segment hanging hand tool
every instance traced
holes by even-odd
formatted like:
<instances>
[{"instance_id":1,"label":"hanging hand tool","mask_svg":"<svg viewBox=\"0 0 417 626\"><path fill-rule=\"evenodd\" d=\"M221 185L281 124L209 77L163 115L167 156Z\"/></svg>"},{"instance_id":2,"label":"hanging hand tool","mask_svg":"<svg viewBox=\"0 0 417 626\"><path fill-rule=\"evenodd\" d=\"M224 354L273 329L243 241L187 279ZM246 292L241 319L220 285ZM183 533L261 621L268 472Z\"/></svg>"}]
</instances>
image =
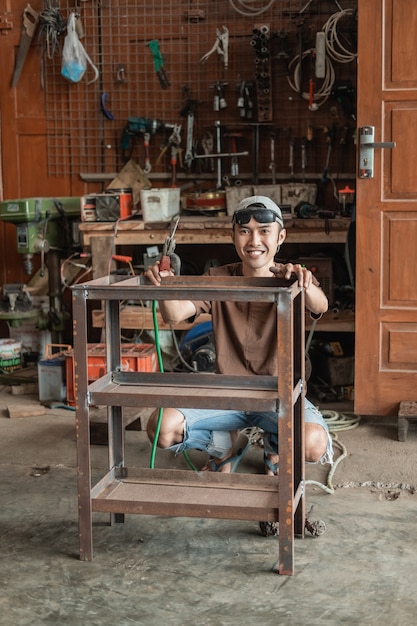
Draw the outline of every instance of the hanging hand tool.
<instances>
[{"instance_id":1,"label":"hanging hand tool","mask_svg":"<svg viewBox=\"0 0 417 626\"><path fill-rule=\"evenodd\" d=\"M28 3L23 12L23 23L21 36L18 50L12 82L12 87L16 86L19 80L27 55L37 29L39 18L39 13L34 10L29 3Z\"/></svg>"},{"instance_id":2,"label":"hanging hand tool","mask_svg":"<svg viewBox=\"0 0 417 626\"><path fill-rule=\"evenodd\" d=\"M308 155L311 161L312 158L312 150L314 135L314 130L312 124L309 122L307 126L306 136L306 140L308 152Z\"/></svg>"},{"instance_id":3,"label":"hanging hand tool","mask_svg":"<svg viewBox=\"0 0 417 626\"><path fill-rule=\"evenodd\" d=\"M290 137L289 142L289 168L291 177L294 177L294 147L295 141L294 137Z\"/></svg>"},{"instance_id":4,"label":"hanging hand tool","mask_svg":"<svg viewBox=\"0 0 417 626\"><path fill-rule=\"evenodd\" d=\"M219 111L227 107L227 103L225 99L224 92L227 83L218 81L213 85L210 86L215 89L215 92L213 104L213 111Z\"/></svg>"},{"instance_id":5,"label":"hanging hand tool","mask_svg":"<svg viewBox=\"0 0 417 626\"><path fill-rule=\"evenodd\" d=\"M275 133L271 133L270 140L270 149L271 161L269 167L271 171L271 181L274 186L276 183L276 173L275 152Z\"/></svg>"},{"instance_id":6,"label":"hanging hand tool","mask_svg":"<svg viewBox=\"0 0 417 626\"><path fill-rule=\"evenodd\" d=\"M189 169L191 168L191 165L194 158L193 141L194 119L194 114L190 109L187 115L187 128L186 149L184 159L185 166Z\"/></svg>"},{"instance_id":7,"label":"hanging hand tool","mask_svg":"<svg viewBox=\"0 0 417 626\"><path fill-rule=\"evenodd\" d=\"M150 141L150 133L146 132L144 134L145 160L145 165L143 169L144 173L146 174L151 172L152 166L151 168L150 155L149 149Z\"/></svg>"},{"instance_id":8,"label":"hanging hand tool","mask_svg":"<svg viewBox=\"0 0 417 626\"><path fill-rule=\"evenodd\" d=\"M333 124L331 128L325 127L324 132L326 136L327 150L326 160L321 179L323 183L327 181L328 178L330 158L333 146L333 142L335 131L335 127Z\"/></svg>"},{"instance_id":9,"label":"hanging hand tool","mask_svg":"<svg viewBox=\"0 0 417 626\"><path fill-rule=\"evenodd\" d=\"M201 57L200 63L205 63L212 54L217 51L219 55L223 56L223 61L225 69L229 68L228 67L228 51L229 35L229 31L226 26L223 25L223 33L218 29L216 29L216 40L211 50Z\"/></svg>"},{"instance_id":10,"label":"hanging hand tool","mask_svg":"<svg viewBox=\"0 0 417 626\"><path fill-rule=\"evenodd\" d=\"M221 124L219 120L215 120L216 134L216 146L218 156L221 153ZM216 186L219 190L222 186L222 170L221 157L217 156L217 182Z\"/></svg>"},{"instance_id":11,"label":"hanging hand tool","mask_svg":"<svg viewBox=\"0 0 417 626\"><path fill-rule=\"evenodd\" d=\"M223 136L230 139L230 151L232 155L231 160L230 177L236 178L239 174L238 154L237 145L237 140L242 137L242 133L228 133Z\"/></svg>"},{"instance_id":12,"label":"hanging hand tool","mask_svg":"<svg viewBox=\"0 0 417 626\"><path fill-rule=\"evenodd\" d=\"M179 148L181 141L180 130L181 132L181 125L175 124L173 131L168 141L171 146L171 166L172 170L171 187L175 188L176 186L177 160L180 155Z\"/></svg>"},{"instance_id":13,"label":"hanging hand tool","mask_svg":"<svg viewBox=\"0 0 417 626\"><path fill-rule=\"evenodd\" d=\"M100 107L102 112L106 118L110 120L114 120L114 114L109 110L108 106L108 102L109 98L108 93L104 93L101 95L100 102Z\"/></svg>"},{"instance_id":14,"label":"hanging hand tool","mask_svg":"<svg viewBox=\"0 0 417 626\"><path fill-rule=\"evenodd\" d=\"M205 157L205 170L213 172L214 170L214 160L212 157L208 159L208 155L211 155L213 152L214 144L213 135L210 131L206 131L203 138L201 142L203 149Z\"/></svg>"},{"instance_id":15,"label":"hanging hand tool","mask_svg":"<svg viewBox=\"0 0 417 626\"><path fill-rule=\"evenodd\" d=\"M174 237L180 218L179 216L172 219L170 227L170 234L166 239L163 246L162 254L161 258L159 262L159 271L171 271L171 257L173 254L175 249L176 243Z\"/></svg>"},{"instance_id":16,"label":"hanging hand tool","mask_svg":"<svg viewBox=\"0 0 417 626\"><path fill-rule=\"evenodd\" d=\"M184 160L185 166L190 170L195 155L193 134L194 130L195 112L197 105L202 104L202 101L191 98L189 86L184 86L182 89L185 95L185 102L179 114L183 117L187 117L187 132L185 153Z\"/></svg>"},{"instance_id":17,"label":"hanging hand tool","mask_svg":"<svg viewBox=\"0 0 417 626\"><path fill-rule=\"evenodd\" d=\"M301 164L302 178L302 182L305 182L305 178L306 164L307 164L306 159L306 138L302 136L301 141Z\"/></svg>"},{"instance_id":18,"label":"hanging hand tool","mask_svg":"<svg viewBox=\"0 0 417 626\"><path fill-rule=\"evenodd\" d=\"M161 86L165 91L170 84L170 83L165 70L163 57L159 49L159 42L155 39L147 43L151 51L153 58L156 73Z\"/></svg>"}]
</instances>

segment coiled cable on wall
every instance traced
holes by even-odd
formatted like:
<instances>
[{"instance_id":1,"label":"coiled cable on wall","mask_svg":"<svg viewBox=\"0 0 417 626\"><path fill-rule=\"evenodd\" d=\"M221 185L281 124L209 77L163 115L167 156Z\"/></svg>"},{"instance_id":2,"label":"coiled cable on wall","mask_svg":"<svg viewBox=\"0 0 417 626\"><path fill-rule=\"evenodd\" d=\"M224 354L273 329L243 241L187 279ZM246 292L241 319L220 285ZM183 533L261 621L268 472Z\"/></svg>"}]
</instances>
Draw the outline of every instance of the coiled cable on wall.
<instances>
[{"instance_id":1,"label":"coiled cable on wall","mask_svg":"<svg viewBox=\"0 0 417 626\"><path fill-rule=\"evenodd\" d=\"M294 91L301 95L302 98L309 101L311 97L310 93L306 92L301 92L301 86L299 81L300 73L300 65L305 58L315 54L315 48L310 48L301 55L295 55L288 65L288 74L287 78L290 86ZM325 75L319 89L313 93L312 99L317 109L329 98L335 79L335 72L331 61L327 55L325 58Z\"/></svg>"},{"instance_id":2,"label":"coiled cable on wall","mask_svg":"<svg viewBox=\"0 0 417 626\"><path fill-rule=\"evenodd\" d=\"M254 5L256 0L249 1L243 0L228 0L233 9L242 16L247 17L257 16L262 14L271 8L274 4L276 0L270 0L265 6L258 8Z\"/></svg>"},{"instance_id":3,"label":"coiled cable on wall","mask_svg":"<svg viewBox=\"0 0 417 626\"><path fill-rule=\"evenodd\" d=\"M354 16L355 10L353 9L348 9L333 13L322 28L326 36L326 50L329 56L334 60L341 63L347 63L357 59L357 52L347 48L346 46L342 44L342 38L340 34L340 21L345 18Z\"/></svg>"}]
</instances>

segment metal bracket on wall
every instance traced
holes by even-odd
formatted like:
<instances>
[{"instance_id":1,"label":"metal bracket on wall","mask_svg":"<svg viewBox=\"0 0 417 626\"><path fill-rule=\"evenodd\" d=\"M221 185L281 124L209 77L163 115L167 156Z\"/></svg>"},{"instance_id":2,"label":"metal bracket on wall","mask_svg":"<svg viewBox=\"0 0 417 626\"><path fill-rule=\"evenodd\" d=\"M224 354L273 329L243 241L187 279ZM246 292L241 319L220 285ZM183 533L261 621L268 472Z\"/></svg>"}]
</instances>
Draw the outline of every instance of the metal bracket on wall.
<instances>
[{"instance_id":1,"label":"metal bracket on wall","mask_svg":"<svg viewBox=\"0 0 417 626\"><path fill-rule=\"evenodd\" d=\"M5 35L9 34L9 32L13 27L13 23L7 19L7 16L3 14L4 15L0 15L0 34Z\"/></svg>"}]
</instances>

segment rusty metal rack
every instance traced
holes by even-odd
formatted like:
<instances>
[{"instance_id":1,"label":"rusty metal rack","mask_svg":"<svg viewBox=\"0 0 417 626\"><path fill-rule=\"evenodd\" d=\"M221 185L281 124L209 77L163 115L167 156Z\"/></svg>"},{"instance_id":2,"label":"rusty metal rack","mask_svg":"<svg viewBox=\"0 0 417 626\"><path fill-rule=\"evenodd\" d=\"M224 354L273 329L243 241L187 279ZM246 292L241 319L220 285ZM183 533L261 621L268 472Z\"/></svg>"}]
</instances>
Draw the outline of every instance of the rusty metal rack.
<instances>
[{"instance_id":1,"label":"rusty metal rack","mask_svg":"<svg viewBox=\"0 0 417 626\"><path fill-rule=\"evenodd\" d=\"M76 435L77 439L80 559L90 561L93 557L93 512L110 512L110 522L123 523L125 514L141 514L280 522L278 546L279 574L292 575L294 571L294 536L303 537L305 524L304 465L304 295L295 282L266 278L181 276L164 279L160 287L149 285L143 277L122 278L115 276L106 277L73 286L74 352L76 395ZM130 299L149 301L174 299L190 300L273 302L277 308L278 376L238 376L179 373L121 372L120 319L120 302ZM280 445L280 476L272 476L238 473L230 474L126 467L124 461L124 434L121 409L126 406L145 407L183 407L278 411L278 433ZM89 385L87 378L87 306L89 300L103 301L105 309L106 358L107 374ZM109 435L109 471L92 487L89 430L89 406L104 405L108 407Z\"/></svg>"}]
</instances>

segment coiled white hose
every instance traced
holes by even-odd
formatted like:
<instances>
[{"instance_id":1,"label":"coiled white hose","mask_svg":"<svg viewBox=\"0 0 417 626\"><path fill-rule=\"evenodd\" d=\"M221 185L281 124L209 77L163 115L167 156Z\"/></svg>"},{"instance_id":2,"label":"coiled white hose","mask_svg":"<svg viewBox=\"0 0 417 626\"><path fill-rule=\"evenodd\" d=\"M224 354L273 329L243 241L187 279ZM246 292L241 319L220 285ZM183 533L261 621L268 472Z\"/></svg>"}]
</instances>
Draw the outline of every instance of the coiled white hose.
<instances>
[{"instance_id":1,"label":"coiled white hose","mask_svg":"<svg viewBox=\"0 0 417 626\"><path fill-rule=\"evenodd\" d=\"M331 93L331 92L335 79L335 72L330 58L326 55L325 60L325 75L320 87L313 95L313 101L318 109L327 99ZM289 85L295 92L300 93L300 89L301 87L299 82L300 70L300 64L305 58L314 54L316 49L311 48L303 52L300 59L300 55L296 55L290 62L288 66L289 73L287 77ZM307 91L300 94L304 100L310 100L310 95Z\"/></svg>"},{"instance_id":2,"label":"coiled white hose","mask_svg":"<svg viewBox=\"0 0 417 626\"><path fill-rule=\"evenodd\" d=\"M271 0L263 7L257 9L254 5L256 0L251 1L241 0L236 0L236 3L242 8L238 8L233 0L229 0L229 2L232 7L236 12L245 17L249 17L261 15L272 7L276 0Z\"/></svg>"},{"instance_id":3,"label":"coiled white hose","mask_svg":"<svg viewBox=\"0 0 417 626\"><path fill-rule=\"evenodd\" d=\"M347 63L355 60L357 56L357 52L347 48L342 43L338 28L340 22L343 18L354 15L354 9L347 9L334 13L323 26L323 30L326 36L326 50L328 54L332 59L341 63Z\"/></svg>"}]
</instances>

